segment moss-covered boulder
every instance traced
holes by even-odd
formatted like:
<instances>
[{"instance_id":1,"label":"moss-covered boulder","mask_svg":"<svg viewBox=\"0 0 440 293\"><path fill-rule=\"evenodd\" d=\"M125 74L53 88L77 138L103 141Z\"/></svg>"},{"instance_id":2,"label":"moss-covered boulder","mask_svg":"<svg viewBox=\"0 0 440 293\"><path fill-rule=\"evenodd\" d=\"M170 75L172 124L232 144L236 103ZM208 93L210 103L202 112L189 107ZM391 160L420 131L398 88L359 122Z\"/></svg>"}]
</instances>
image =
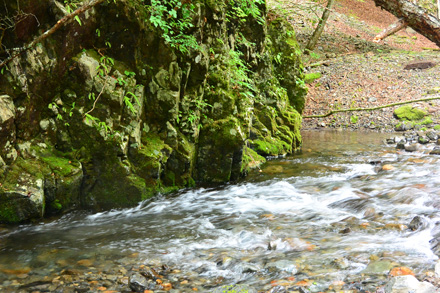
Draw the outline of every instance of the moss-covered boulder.
<instances>
[{"instance_id":1,"label":"moss-covered boulder","mask_svg":"<svg viewBox=\"0 0 440 293\"><path fill-rule=\"evenodd\" d=\"M411 121L415 121L422 120L427 114L427 112L426 112L421 109L414 107L410 105L405 105L395 109L393 114L396 118L400 120Z\"/></svg>"}]
</instances>

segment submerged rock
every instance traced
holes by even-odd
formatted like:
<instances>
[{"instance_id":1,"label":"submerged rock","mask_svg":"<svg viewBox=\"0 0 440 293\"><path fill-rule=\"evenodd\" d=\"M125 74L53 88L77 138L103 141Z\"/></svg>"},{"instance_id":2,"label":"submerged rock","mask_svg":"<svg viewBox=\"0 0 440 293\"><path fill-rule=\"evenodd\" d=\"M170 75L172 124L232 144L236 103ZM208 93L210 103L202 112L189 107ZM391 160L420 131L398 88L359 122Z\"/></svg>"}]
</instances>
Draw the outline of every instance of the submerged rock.
<instances>
[{"instance_id":1,"label":"submerged rock","mask_svg":"<svg viewBox=\"0 0 440 293\"><path fill-rule=\"evenodd\" d=\"M270 270L273 269L274 269L288 272L293 275L297 273L298 271L296 264L294 262L287 260L278 260L278 261L266 264L266 268Z\"/></svg>"},{"instance_id":2,"label":"submerged rock","mask_svg":"<svg viewBox=\"0 0 440 293\"><path fill-rule=\"evenodd\" d=\"M378 261L374 261L368 264L368 265L362 272L362 273L367 275L370 274L374 275L375 274L387 274L393 266L393 264L391 261L385 260L380 260Z\"/></svg>"},{"instance_id":3,"label":"submerged rock","mask_svg":"<svg viewBox=\"0 0 440 293\"><path fill-rule=\"evenodd\" d=\"M237 284L235 285L225 285L220 287L213 290L212 293L235 292L238 293L255 293L258 291L254 289L247 285L241 284Z\"/></svg>"},{"instance_id":4,"label":"submerged rock","mask_svg":"<svg viewBox=\"0 0 440 293\"><path fill-rule=\"evenodd\" d=\"M419 293L434 293L438 291L435 286L427 282L421 282L417 280L414 276L410 275L406 275L404 276L397 276L392 278L386 285L384 289L384 293L406 293L410 292Z\"/></svg>"},{"instance_id":5,"label":"submerged rock","mask_svg":"<svg viewBox=\"0 0 440 293\"><path fill-rule=\"evenodd\" d=\"M145 277L141 275L142 274L136 272L129 276L129 288L135 292L143 292L148 289L154 289L154 285L153 288L150 288L149 283L145 278Z\"/></svg>"},{"instance_id":6,"label":"submerged rock","mask_svg":"<svg viewBox=\"0 0 440 293\"><path fill-rule=\"evenodd\" d=\"M411 221L408 227L410 230L415 231L421 229L425 229L428 225L428 223L426 219L420 216L415 216Z\"/></svg>"}]
</instances>

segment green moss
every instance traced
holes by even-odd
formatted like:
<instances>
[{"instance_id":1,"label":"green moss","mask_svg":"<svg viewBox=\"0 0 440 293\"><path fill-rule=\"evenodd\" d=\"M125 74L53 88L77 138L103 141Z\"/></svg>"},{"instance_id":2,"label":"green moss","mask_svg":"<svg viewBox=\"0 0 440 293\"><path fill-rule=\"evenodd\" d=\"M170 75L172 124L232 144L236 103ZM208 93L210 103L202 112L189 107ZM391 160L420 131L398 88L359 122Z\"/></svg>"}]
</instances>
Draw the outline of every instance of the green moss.
<instances>
[{"instance_id":1,"label":"green moss","mask_svg":"<svg viewBox=\"0 0 440 293\"><path fill-rule=\"evenodd\" d=\"M305 74L304 78L304 82L307 84L311 83L315 80L321 78L321 73L317 72L319 73L313 73Z\"/></svg>"},{"instance_id":2,"label":"green moss","mask_svg":"<svg viewBox=\"0 0 440 293\"><path fill-rule=\"evenodd\" d=\"M172 150L172 148L167 145L159 136L158 134L150 133L142 135L142 145L139 150L143 154L148 157L156 159L161 159L170 154Z\"/></svg>"},{"instance_id":3,"label":"green moss","mask_svg":"<svg viewBox=\"0 0 440 293\"><path fill-rule=\"evenodd\" d=\"M414 121L423 119L427 114L426 112L420 109L407 105L395 109L397 110L394 111L394 115L397 119L409 121Z\"/></svg>"},{"instance_id":4,"label":"green moss","mask_svg":"<svg viewBox=\"0 0 440 293\"><path fill-rule=\"evenodd\" d=\"M53 210L58 211L62 210L63 206L62 205L58 199L55 200L50 203L50 209Z\"/></svg>"},{"instance_id":5,"label":"green moss","mask_svg":"<svg viewBox=\"0 0 440 293\"><path fill-rule=\"evenodd\" d=\"M6 197L6 194L0 192L0 219L0 223L17 223L21 221L22 220L18 215L15 209L7 199L1 199L2 198Z\"/></svg>"},{"instance_id":6,"label":"green moss","mask_svg":"<svg viewBox=\"0 0 440 293\"><path fill-rule=\"evenodd\" d=\"M266 159L250 148L246 147L244 149L243 156L242 167L241 171L242 173L250 171L252 169L258 168L267 161L266 160Z\"/></svg>"},{"instance_id":7,"label":"green moss","mask_svg":"<svg viewBox=\"0 0 440 293\"><path fill-rule=\"evenodd\" d=\"M433 123L433 121L431 117L426 117L421 123L421 125L428 125Z\"/></svg>"},{"instance_id":8,"label":"green moss","mask_svg":"<svg viewBox=\"0 0 440 293\"><path fill-rule=\"evenodd\" d=\"M48 155L40 157L42 161L48 165L53 172L54 173L60 176L66 176L70 175L76 171L79 167L79 163L72 163L71 159L66 158Z\"/></svg>"},{"instance_id":9,"label":"green moss","mask_svg":"<svg viewBox=\"0 0 440 293\"><path fill-rule=\"evenodd\" d=\"M195 187L196 185L196 184L195 180L191 177L187 178L189 179L185 179L184 184L184 186L189 187Z\"/></svg>"},{"instance_id":10,"label":"green moss","mask_svg":"<svg viewBox=\"0 0 440 293\"><path fill-rule=\"evenodd\" d=\"M440 130L440 125L435 125L434 128L434 130Z\"/></svg>"},{"instance_id":11,"label":"green moss","mask_svg":"<svg viewBox=\"0 0 440 293\"><path fill-rule=\"evenodd\" d=\"M252 146L258 154L260 154L264 156L273 156L284 155L292 152L292 147L285 142L279 139L272 137L265 137L267 138L259 139L252 141Z\"/></svg>"}]
</instances>

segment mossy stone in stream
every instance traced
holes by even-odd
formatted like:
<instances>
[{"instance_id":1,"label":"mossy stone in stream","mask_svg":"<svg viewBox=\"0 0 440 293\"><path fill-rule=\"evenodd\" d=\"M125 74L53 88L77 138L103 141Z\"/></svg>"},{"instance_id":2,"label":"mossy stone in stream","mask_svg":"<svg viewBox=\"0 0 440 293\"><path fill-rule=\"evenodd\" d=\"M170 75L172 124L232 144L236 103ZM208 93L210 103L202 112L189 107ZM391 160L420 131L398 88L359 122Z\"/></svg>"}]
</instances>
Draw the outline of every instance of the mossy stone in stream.
<instances>
[{"instance_id":1,"label":"mossy stone in stream","mask_svg":"<svg viewBox=\"0 0 440 293\"><path fill-rule=\"evenodd\" d=\"M394 110L394 115L397 119L409 121L415 121L423 119L427 114L426 112L420 109L407 105L405 105Z\"/></svg>"},{"instance_id":2,"label":"mossy stone in stream","mask_svg":"<svg viewBox=\"0 0 440 293\"><path fill-rule=\"evenodd\" d=\"M361 272L366 275L375 274L387 274L394 265L393 262L386 260L380 260L376 261L372 261L370 264L369 262L368 266Z\"/></svg>"}]
</instances>

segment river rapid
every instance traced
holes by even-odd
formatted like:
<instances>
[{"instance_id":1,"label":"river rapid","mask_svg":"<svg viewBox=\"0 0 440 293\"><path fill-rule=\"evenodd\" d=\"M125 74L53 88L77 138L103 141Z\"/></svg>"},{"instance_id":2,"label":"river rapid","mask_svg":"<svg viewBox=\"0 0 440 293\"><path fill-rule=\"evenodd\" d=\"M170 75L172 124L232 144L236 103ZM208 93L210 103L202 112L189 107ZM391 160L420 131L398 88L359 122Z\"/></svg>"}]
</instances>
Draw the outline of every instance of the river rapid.
<instances>
[{"instance_id":1,"label":"river rapid","mask_svg":"<svg viewBox=\"0 0 440 293\"><path fill-rule=\"evenodd\" d=\"M306 288L313 292L337 290L352 290L356 292L374 291L387 282L389 271L396 267L407 267L420 279L433 270L438 258L431 248L433 244L436 224L440 219L440 158L423 151L410 153L397 150L382 141L391 134L326 131L308 131L303 133L304 144L302 153L284 158L267 161L260 171L251 172L244 181L215 188L200 188L183 191L144 202L133 208L99 213L80 211L40 223L0 228L0 290L13 292L39 290L58 291L81 289L76 291L84 292L104 290L129 291L130 276L134 273L155 274L147 289L177 292L215 292L224 285L241 284L249 291L268 291L277 286L282 286L290 290Z\"/></svg>"}]
</instances>

